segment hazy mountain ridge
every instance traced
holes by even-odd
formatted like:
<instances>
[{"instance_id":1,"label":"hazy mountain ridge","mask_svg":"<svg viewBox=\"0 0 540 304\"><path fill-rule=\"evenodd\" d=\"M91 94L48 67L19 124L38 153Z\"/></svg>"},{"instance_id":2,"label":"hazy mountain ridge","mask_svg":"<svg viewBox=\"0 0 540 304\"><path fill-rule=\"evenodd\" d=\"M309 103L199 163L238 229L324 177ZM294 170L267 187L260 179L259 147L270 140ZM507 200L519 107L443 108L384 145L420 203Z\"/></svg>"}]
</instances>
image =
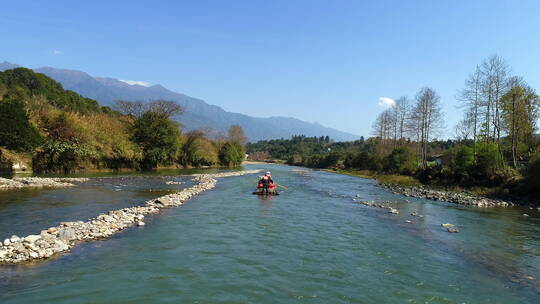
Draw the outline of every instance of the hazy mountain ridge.
<instances>
[{"instance_id":1,"label":"hazy mountain ridge","mask_svg":"<svg viewBox=\"0 0 540 304\"><path fill-rule=\"evenodd\" d=\"M329 136L338 141L355 140L358 136L323 126L319 124L306 122L295 118L285 117L273 117L265 118L253 117L238 113L228 112L217 106L208 104L202 100L169 90L160 85L146 86L129 84L117 79L106 77L94 77L81 71L48 67L36 68L35 71L46 75L61 83L65 89L73 90L83 96L97 100L103 105L111 106L116 99L131 100L144 100L161 99L174 100L183 106L185 110L184 114L179 117L179 122L183 124L186 131L198 129L204 129L215 135L221 133L225 135L230 125L236 124L241 125L250 140L254 141L263 139L288 138L294 135L319 136ZM0 65L0 71L18 67L18 65L3 61Z\"/></svg>"}]
</instances>

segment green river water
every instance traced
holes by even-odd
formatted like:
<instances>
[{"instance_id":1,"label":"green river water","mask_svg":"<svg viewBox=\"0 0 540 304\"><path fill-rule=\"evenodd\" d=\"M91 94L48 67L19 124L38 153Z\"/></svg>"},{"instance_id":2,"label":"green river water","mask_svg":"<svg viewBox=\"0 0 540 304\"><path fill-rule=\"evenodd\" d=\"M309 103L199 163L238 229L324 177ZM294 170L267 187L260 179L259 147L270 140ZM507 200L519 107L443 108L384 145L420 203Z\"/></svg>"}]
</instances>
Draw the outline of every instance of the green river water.
<instances>
[{"instance_id":1,"label":"green river water","mask_svg":"<svg viewBox=\"0 0 540 304\"><path fill-rule=\"evenodd\" d=\"M520 207L483 209L461 207L453 204L401 197L382 190L371 180L300 168L274 165L248 165L247 169L262 168L271 170L275 180L289 188L279 196L266 199L250 194L258 177L253 175L220 179L216 187L192 199L180 207L168 209L147 219L145 228L130 228L107 240L80 244L69 253L54 259L31 264L0 266L0 303L358 303L540 303L540 211ZM192 185L190 177L153 176L120 176L97 177L70 189L12 191L0 193L0 238L38 233L43 229L68 220L84 220L105 211L140 204L146 200ZM393 215L382 209L363 206L352 201L357 194L364 200L389 201L401 214ZM440 223L453 223L459 227L460 233L447 233ZM424 217L409 216L415 210ZM182 184L166 185L166 181L176 181Z\"/></svg>"}]
</instances>

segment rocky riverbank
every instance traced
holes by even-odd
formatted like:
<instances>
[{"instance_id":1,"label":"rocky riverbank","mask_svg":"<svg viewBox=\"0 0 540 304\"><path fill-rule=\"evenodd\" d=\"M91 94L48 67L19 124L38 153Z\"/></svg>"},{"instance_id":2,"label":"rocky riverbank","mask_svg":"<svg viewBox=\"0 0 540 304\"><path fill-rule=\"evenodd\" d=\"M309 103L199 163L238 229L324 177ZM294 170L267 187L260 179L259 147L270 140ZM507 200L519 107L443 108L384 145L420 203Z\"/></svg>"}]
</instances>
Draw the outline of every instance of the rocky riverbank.
<instances>
[{"instance_id":1,"label":"rocky riverbank","mask_svg":"<svg viewBox=\"0 0 540 304\"><path fill-rule=\"evenodd\" d=\"M18 189L25 188L42 188L46 187L55 188L69 187L73 186L77 183L84 182L88 180L88 178L51 178L29 177L23 177L19 178L8 179L4 178L0 178L0 190Z\"/></svg>"},{"instance_id":2,"label":"rocky riverbank","mask_svg":"<svg viewBox=\"0 0 540 304\"><path fill-rule=\"evenodd\" d=\"M501 207L514 206L514 203L501 200L491 199L483 197L474 196L466 193L449 192L445 191L440 191L423 187L405 187L394 185L380 184L381 187L393 193L411 197L427 199L437 201L444 201L463 205L481 207Z\"/></svg>"},{"instance_id":3,"label":"rocky riverbank","mask_svg":"<svg viewBox=\"0 0 540 304\"><path fill-rule=\"evenodd\" d=\"M196 185L178 192L147 201L143 206L131 207L100 214L96 217L85 222L81 221L73 222L63 222L58 226L42 230L39 234L23 237L13 236L3 241L0 245L0 263L8 263L12 264L39 259L45 259L67 251L81 242L106 238L131 226L145 226L144 220L146 216L157 213L163 208L168 208L181 205L190 198L204 191L214 188L216 184L217 178L259 173L260 169L212 174L199 174L194 176L198 183Z\"/></svg>"}]
</instances>

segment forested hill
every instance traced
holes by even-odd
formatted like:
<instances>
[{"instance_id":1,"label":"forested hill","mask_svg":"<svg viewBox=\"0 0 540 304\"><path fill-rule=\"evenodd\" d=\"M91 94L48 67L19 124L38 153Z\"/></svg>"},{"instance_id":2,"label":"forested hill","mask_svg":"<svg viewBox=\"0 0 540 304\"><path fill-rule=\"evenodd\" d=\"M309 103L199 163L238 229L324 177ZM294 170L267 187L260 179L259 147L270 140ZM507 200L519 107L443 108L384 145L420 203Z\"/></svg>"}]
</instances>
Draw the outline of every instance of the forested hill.
<instances>
[{"instance_id":1,"label":"forested hill","mask_svg":"<svg viewBox=\"0 0 540 304\"><path fill-rule=\"evenodd\" d=\"M82 71L45 67L34 70L48 76L61 83L65 89L72 90L86 97L96 100L103 105L111 105L114 100L141 100L146 101L160 99L171 100L177 102L184 108L185 112L178 120L184 126L186 131L199 129L207 131L211 135L226 134L230 125L239 125L244 129L249 140L254 141L265 139L288 138L294 135L303 134L307 136L328 136L339 141L344 141L358 139L356 135L329 128L316 123L311 123L289 117L279 117L259 118L226 111L217 106L208 104L202 100L169 90L160 85L147 86L137 85L131 85L117 79L101 77L93 77ZM0 71L18 66L4 61L0 66Z\"/></svg>"},{"instance_id":2,"label":"forested hill","mask_svg":"<svg viewBox=\"0 0 540 304\"><path fill-rule=\"evenodd\" d=\"M243 142L244 138L243 131L237 126L232 126L230 136L219 141L212 141L200 132L182 133L179 125L169 118L181 111L179 105L169 101L158 101L145 104L128 104L131 108L139 106L137 114L118 113L107 107L100 107L97 101L82 96L70 90L64 90L58 82L44 75L25 68L17 68L0 72L0 168L11 168L14 162L24 162L36 172L69 172L90 169L110 168L115 169L124 168L149 169L161 166L238 166L244 158Z\"/></svg>"}]
</instances>

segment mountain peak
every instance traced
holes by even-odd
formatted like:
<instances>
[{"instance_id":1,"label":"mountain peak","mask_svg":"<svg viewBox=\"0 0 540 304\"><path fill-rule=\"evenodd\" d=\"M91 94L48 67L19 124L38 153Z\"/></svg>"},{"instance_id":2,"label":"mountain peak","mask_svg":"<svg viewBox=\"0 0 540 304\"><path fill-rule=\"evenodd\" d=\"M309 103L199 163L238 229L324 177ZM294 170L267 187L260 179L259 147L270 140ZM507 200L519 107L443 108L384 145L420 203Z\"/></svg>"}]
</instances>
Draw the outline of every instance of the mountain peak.
<instances>
[{"instance_id":1,"label":"mountain peak","mask_svg":"<svg viewBox=\"0 0 540 304\"><path fill-rule=\"evenodd\" d=\"M19 65L15 64L5 61L4 61L0 63L0 71L3 71L20 67Z\"/></svg>"}]
</instances>

